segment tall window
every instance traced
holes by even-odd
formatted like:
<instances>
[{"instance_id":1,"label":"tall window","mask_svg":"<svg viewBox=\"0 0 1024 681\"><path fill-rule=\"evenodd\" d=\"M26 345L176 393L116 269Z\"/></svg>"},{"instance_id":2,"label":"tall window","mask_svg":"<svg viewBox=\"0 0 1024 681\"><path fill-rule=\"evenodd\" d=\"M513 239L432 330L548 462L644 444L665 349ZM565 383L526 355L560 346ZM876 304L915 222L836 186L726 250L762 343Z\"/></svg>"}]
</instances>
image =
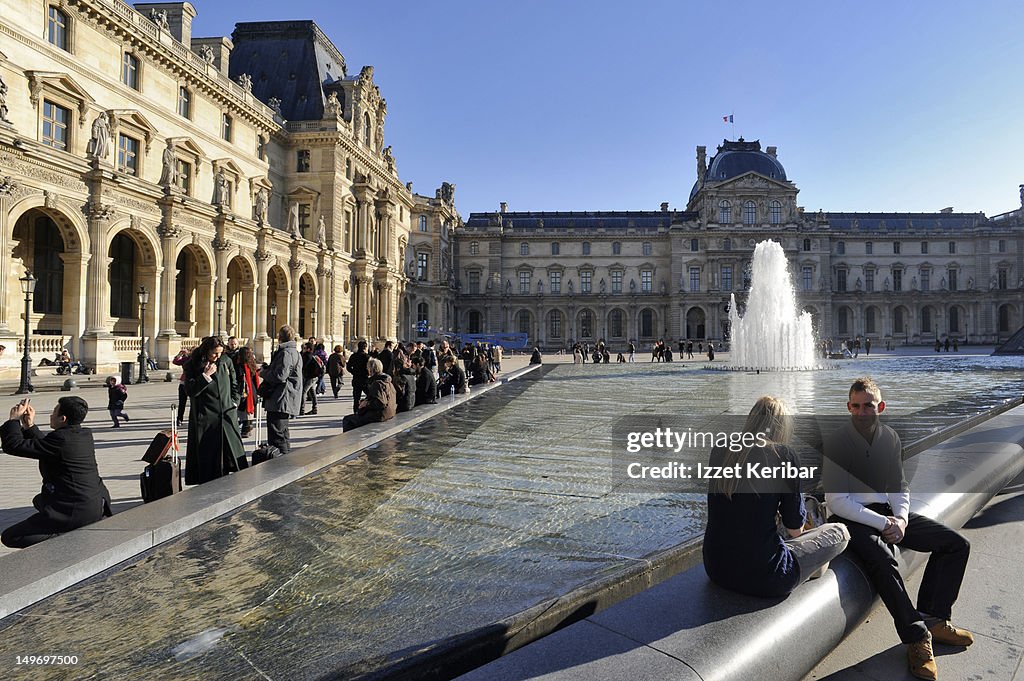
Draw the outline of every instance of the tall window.
<instances>
[{"instance_id":1,"label":"tall window","mask_svg":"<svg viewBox=\"0 0 1024 681\"><path fill-rule=\"evenodd\" d=\"M838 269L836 273L837 275L837 283L836 288L837 292L847 292L847 269Z\"/></svg>"},{"instance_id":2,"label":"tall window","mask_svg":"<svg viewBox=\"0 0 1024 681\"><path fill-rule=\"evenodd\" d=\"M1010 305L1001 305L998 312L998 333L1008 333L1010 330Z\"/></svg>"},{"instance_id":3,"label":"tall window","mask_svg":"<svg viewBox=\"0 0 1024 681\"><path fill-rule=\"evenodd\" d=\"M580 315L580 335L584 338L589 338L593 336L593 313L589 310L583 310Z\"/></svg>"},{"instance_id":4,"label":"tall window","mask_svg":"<svg viewBox=\"0 0 1024 681\"><path fill-rule=\"evenodd\" d=\"M549 336L553 338L560 338L562 334L562 322L561 313L555 309L549 312Z\"/></svg>"},{"instance_id":5,"label":"tall window","mask_svg":"<svg viewBox=\"0 0 1024 681\"><path fill-rule=\"evenodd\" d=\"M590 271L583 271L580 273L581 283L581 293L587 294L592 292L592 279L593 273Z\"/></svg>"},{"instance_id":6,"label":"tall window","mask_svg":"<svg viewBox=\"0 0 1024 681\"><path fill-rule=\"evenodd\" d=\"M420 216L419 221L419 232L428 232L428 218L425 216Z\"/></svg>"},{"instance_id":7,"label":"tall window","mask_svg":"<svg viewBox=\"0 0 1024 681\"><path fill-rule=\"evenodd\" d=\"M139 59L130 53L125 52L123 56L122 65L122 82L132 89L139 90Z\"/></svg>"},{"instance_id":8,"label":"tall window","mask_svg":"<svg viewBox=\"0 0 1024 681\"><path fill-rule=\"evenodd\" d=\"M118 171L124 173L132 175L138 175L138 161L139 141L133 138L123 134L119 134L118 143Z\"/></svg>"},{"instance_id":9,"label":"tall window","mask_svg":"<svg viewBox=\"0 0 1024 681\"><path fill-rule=\"evenodd\" d=\"M700 267L689 267L689 288L690 292L700 292Z\"/></svg>"},{"instance_id":10,"label":"tall window","mask_svg":"<svg viewBox=\"0 0 1024 681\"><path fill-rule=\"evenodd\" d=\"M893 254L897 255L901 253L901 242L897 241L896 241L894 242L893 243Z\"/></svg>"},{"instance_id":11,"label":"tall window","mask_svg":"<svg viewBox=\"0 0 1024 681\"><path fill-rule=\"evenodd\" d=\"M893 292L902 292L902 278L903 270L898 268L892 269L892 274Z\"/></svg>"},{"instance_id":12,"label":"tall window","mask_svg":"<svg viewBox=\"0 0 1024 681\"><path fill-rule=\"evenodd\" d=\"M429 271L429 254L424 252L417 253L417 279L422 280L427 280Z\"/></svg>"},{"instance_id":13,"label":"tall window","mask_svg":"<svg viewBox=\"0 0 1024 681\"><path fill-rule=\"evenodd\" d=\"M530 313L526 310L520 310L518 314L518 333L530 335Z\"/></svg>"},{"instance_id":14,"label":"tall window","mask_svg":"<svg viewBox=\"0 0 1024 681\"><path fill-rule=\"evenodd\" d=\"M231 116L225 113L226 114L222 114L222 138L227 141L232 141L233 129L233 120Z\"/></svg>"},{"instance_id":15,"label":"tall window","mask_svg":"<svg viewBox=\"0 0 1024 681\"><path fill-rule=\"evenodd\" d=\"M582 255L590 255L591 251L591 246L590 242L583 242L582 245Z\"/></svg>"},{"instance_id":16,"label":"tall window","mask_svg":"<svg viewBox=\"0 0 1024 681\"><path fill-rule=\"evenodd\" d=\"M69 142L68 130L70 119L70 110L60 106L44 99L43 116L43 134L42 141L45 145L62 150L66 150Z\"/></svg>"},{"instance_id":17,"label":"tall window","mask_svg":"<svg viewBox=\"0 0 1024 681\"><path fill-rule=\"evenodd\" d=\"M771 224L781 224L782 220L782 207L780 202L774 199L770 204L769 208L770 208L769 216Z\"/></svg>"},{"instance_id":18,"label":"tall window","mask_svg":"<svg viewBox=\"0 0 1024 681\"><path fill-rule=\"evenodd\" d=\"M366 146L369 147L371 146L371 125L370 118L368 113L364 113L363 122L363 141Z\"/></svg>"},{"instance_id":19,"label":"tall window","mask_svg":"<svg viewBox=\"0 0 1024 681\"><path fill-rule=\"evenodd\" d=\"M808 238L804 238L802 246L803 246L802 250L806 252L812 251L811 250L811 240Z\"/></svg>"},{"instance_id":20,"label":"tall window","mask_svg":"<svg viewBox=\"0 0 1024 681\"><path fill-rule=\"evenodd\" d=\"M947 272L948 285L949 291L958 291L957 269L948 269Z\"/></svg>"},{"instance_id":21,"label":"tall window","mask_svg":"<svg viewBox=\"0 0 1024 681\"><path fill-rule=\"evenodd\" d=\"M1008 287L1008 268L999 268L997 275L997 288L1000 290L1006 290Z\"/></svg>"},{"instance_id":22,"label":"tall window","mask_svg":"<svg viewBox=\"0 0 1024 681\"><path fill-rule=\"evenodd\" d=\"M744 204L743 223L747 225L751 225L755 224L757 215L756 214L756 204L752 201L747 201Z\"/></svg>"},{"instance_id":23,"label":"tall window","mask_svg":"<svg viewBox=\"0 0 1024 681\"><path fill-rule=\"evenodd\" d=\"M298 203L298 222L299 232L304 238L308 238L310 229L311 213L311 204L307 203Z\"/></svg>"},{"instance_id":24,"label":"tall window","mask_svg":"<svg viewBox=\"0 0 1024 681\"><path fill-rule=\"evenodd\" d=\"M559 255L560 253L560 246L559 242L552 242L551 245L551 255Z\"/></svg>"},{"instance_id":25,"label":"tall window","mask_svg":"<svg viewBox=\"0 0 1024 681\"><path fill-rule=\"evenodd\" d=\"M296 172L304 173L305 172L309 172L310 168L310 150L306 149L301 149L296 151Z\"/></svg>"},{"instance_id":26,"label":"tall window","mask_svg":"<svg viewBox=\"0 0 1024 681\"><path fill-rule=\"evenodd\" d=\"M653 337L654 321L653 311L647 307L646 309L642 310L639 317L639 335L645 338L649 338Z\"/></svg>"},{"instance_id":27,"label":"tall window","mask_svg":"<svg viewBox=\"0 0 1024 681\"><path fill-rule=\"evenodd\" d=\"M837 255L845 255L845 241L838 241L836 245L836 251Z\"/></svg>"},{"instance_id":28,"label":"tall window","mask_svg":"<svg viewBox=\"0 0 1024 681\"><path fill-rule=\"evenodd\" d=\"M471 310L468 315L469 331L471 333L480 333L482 329L482 316L480 312L475 310Z\"/></svg>"},{"instance_id":29,"label":"tall window","mask_svg":"<svg viewBox=\"0 0 1024 681\"><path fill-rule=\"evenodd\" d=\"M948 330L951 333L960 333L959 314L959 308L955 306L949 307L948 321L949 319Z\"/></svg>"},{"instance_id":30,"label":"tall window","mask_svg":"<svg viewBox=\"0 0 1024 681\"><path fill-rule=\"evenodd\" d=\"M134 317L135 304L134 274L135 268L135 246L133 241L123 234L117 234L111 242L110 250L111 262L109 267L110 279L110 316L115 317Z\"/></svg>"},{"instance_id":31,"label":"tall window","mask_svg":"<svg viewBox=\"0 0 1024 681\"><path fill-rule=\"evenodd\" d=\"M843 307L839 309L838 322L838 333L841 335L847 335L849 332L849 320L850 312L848 308Z\"/></svg>"},{"instance_id":32,"label":"tall window","mask_svg":"<svg viewBox=\"0 0 1024 681\"><path fill-rule=\"evenodd\" d=\"M621 253L621 243L619 242L613 242L612 245L612 254L615 255L620 255Z\"/></svg>"},{"instance_id":33,"label":"tall window","mask_svg":"<svg viewBox=\"0 0 1024 681\"><path fill-rule=\"evenodd\" d=\"M417 306L417 334L422 337L426 337L428 333L429 323L429 304L425 302L420 302Z\"/></svg>"},{"instance_id":34,"label":"tall window","mask_svg":"<svg viewBox=\"0 0 1024 681\"><path fill-rule=\"evenodd\" d=\"M870 268L864 270L865 278L865 292L873 292L874 288L875 270Z\"/></svg>"},{"instance_id":35,"label":"tall window","mask_svg":"<svg viewBox=\"0 0 1024 681\"><path fill-rule=\"evenodd\" d=\"M725 238L723 241L723 250L727 251L731 251L732 249L732 243L731 238Z\"/></svg>"},{"instance_id":36,"label":"tall window","mask_svg":"<svg viewBox=\"0 0 1024 681\"><path fill-rule=\"evenodd\" d=\"M529 244L523 241L520 245L520 256L529 256Z\"/></svg>"},{"instance_id":37,"label":"tall window","mask_svg":"<svg viewBox=\"0 0 1024 681\"><path fill-rule=\"evenodd\" d=\"M955 254L956 252L956 242L954 241L949 241L948 244L948 253L951 254Z\"/></svg>"},{"instance_id":38,"label":"tall window","mask_svg":"<svg viewBox=\"0 0 1024 681\"><path fill-rule=\"evenodd\" d=\"M869 242L865 242L865 252L868 256L873 254L873 242L867 241Z\"/></svg>"},{"instance_id":39,"label":"tall window","mask_svg":"<svg viewBox=\"0 0 1024 681\"><path fill-rule=\"evenodd\" d=\"M904 308L898 307L894 309L893 320L893 331L895 334L906 333L905 328Z\"/></svg>"},{"instance_id":40,"label":"tall window","mask_svg":"<svg viewBox=\"0 0 1024 681\"><path fill-rule=\"evenodd\" d=\"M191 118L192 106L191 92L184 86L180 86L178 90L178 96L177 111L179 115L185 118Z\"/></svg>"},{"instance_id":41,"label":"tall window","mask_svg":"<svg viewBox=\"0 0 1024 681\"><path fill-rule=\"evenodd\" d=\"M553 294L560 294L561 290L561 279L562 273L558 271L553 271L549 273L550 285L550 292Z\"/></svg>"},{"instance_id":42,"label":"tall window","mask_svg":"<svg viewBox=\"0 0 1024 681\"><path fill-rule=\"evenodd\" d=\"M624 331L623 314L622 310L616 309L609 314L609 336L616 338L620 338L624 336Z\"/></svg>"},{"instance_id":43,"label":"tall window","mask_svg":"<svg viewBox=\"0 0 1024 681\"><path fill-rule=\"evenodd\" d=\"M470 247L469 249L470 255L479 255L479 242L470 242Z\"/></svg>"},{"instance_id":44,"label":"tall window","mask_svg":"<svg viewBox=\"0 0 1024 681\"><path fill-rule=\"evenodd\" d=\"M693 237L690 241L690 252L697 252L699 249L699 240Z\"/></svg>"},{"instance_id":45,"label":"tall window","mask_svg":"<svg viewBox=\"0 0 1024 681\"><path fill-rule=\"evenodd\" d=\"M925 268L920 269L921 283L921 291L925 292L930 291L930 270Z\"/></svg>"},{"instance_id":46,"label":"tall window","mask_svg":"<svg viewBox=\"0 0 1024 681\"><path fill-rule=\"evenodd\" d=\"M653 251L652 242L643 242L642 247L642 252L644 256L648 256L652 255Z\"/></svg>"},{"instance_id":47,"label":"tall window","mask_svg":"<svg viewBox=\"0 0 1024 681\"><path fill-rule=\"evenodd\" d=\"M188 251L182 249L177 256L175 267L176 272L175 281L175 321L182 322L190 320L189 308L190 306L190 298L188 284L188 278L189 260Z\"/></svg>"},{"instance_id":48,"label":"tall window","mask_svg":"<svg viewBox=\"0 0 1024 681\"><path fill-rule=\"evenodd\" d=\"M803 266L801 271L802 287L802 291L813 291L813 266Z\"/></svg>"},{"instance_id":49,"label":"tall window","mask_svg":"<svg viewBox=\"0 0 1024 681\"><path fill-rule=\"evenodd\" d=\"M876 333L876 307L868 307L865 311L865 332L871 334Z\"/></svg>"},{"instance_id":50,"label":"tall window","mask_svg":"<svg viewBox=\"0 0 1024 681\"><path fill-rule=\"evenodd\" d=\"M177 169L177 183L179 188L187 195L191 195L192 177L192 165L185 161L179 159L176 161Z\"/></svg>"},{"instance_id":51,"label":"tall window","mask_svg":"<svg viewBox=\"0 0 1024 681\"><path fill-rule=\"evenodd\" d=\"M730 202L726 200L722 200L719 204L719 223L727 224L732 222L731 213L731 206Z\"/></svg>"},{"instance_id":52,"label":"tall window","mask_svg":"<svg viewBox=\"0 0 1024 681\"><path fill-rule=\"evenodd\" d=\"M721 287L723 291L732 291L733 285L733 273L731 265L721 265Z\"/></svg>"},{"instance_id":53,"label":"tall window","mask_svg":"<svg viewBox=\"0 0 1024 681\"><path fill-rule=\"evenodd\" d=\"M611 277L611 292L614 294L622 294L622 289L623 277L624 273L620 270L614 270L610 273Z\"/></svg>"},{"instance_id":54,"label":"tall window","mask_svg":"<svg viewBox=\"0 0 1024 681\"><path fill-rule=\"evenodd\" d=\"M344 216L344 247L346 251L352 251L352 229L353 215L350 210L346 210Z\"/></svg>"},{"instance_id":55,"label":"tall window","mask_svg":"<svg viewBox=\"0 0 1024 681\"><path fill-rule=\"evenodd\" d=\"M920 244L921 255L922 254L928 254L928 242L923 240Z\"/></svg>"},{"instance_id":56,"label":"tall window","mask_svg":"<svg viewBox=\"0 0 1024 681\"><path fill-rule=\"evenodd\" d=\"M998 252L1001 253L1006 253L1006 240L1002 239L998 241Z\"/></svg>"},{"instance_id":57,"label":"tall window","mask_svg":"<svg viewBox=\"0 0 1024 681\"><path fill-rule=\"evenodd\" d=\"M518 273L519 279L519 294L528 294L530 291L530 272L526 271L521 271Z\"/></svg>"},{"instance_id":58,"label":"tall window","mask_svg":"<svg viewBox=\"0 0 1024 681\"><path fill-rule=\"evenodd\" d=\"M932 311L930 306L926 306L921 309L921 333L932 333L934 330L932 326Z\"/></svg>"},{"instance_id":59,"label":"tall window","mask_svg":"<svg viewBox=\"0 0 1024 681\"><path fill-rule=\"evenodd\" d=\"M65 51L70 51L69 47L68 30L68 16L62 11L54 6L48 6L47 39L49 43Z\"/></svg>"},{"instance_id":60,"label":"tall window","mask_svg":"<svg viewBox=\"0 0 1024 681\"><path fill-rule=\"evenodd\" d=\"M33 301L33 312L41 314L58 314L62 313L63 291L63 262L59 256L64 251L63 242L56 225L50 217L39 217L34 222L35 239L32 271L37 280Z\"/></svg>"},{"instance_id":61,"label":"tall window","mask_svg":"<svg viewBox=\"0 0 1024 681\"><path fill-rule=\"evenodd\" d=\"M652 270L645 269L640 271L641 279L641 291L644 293L651 293L653 290L653 274Z\"/></svg>"},{"instance_id":62,"label":"tall window","mask_svg":"<svg viewBox=\"0 0 1024 681\"><path fill-rule=\"evenodd\" d=\"M480 293L480 287L481 273L478 271L470 271L468 274L468 293L471 295L476 295Z\"/></svg>"}]
</instances>

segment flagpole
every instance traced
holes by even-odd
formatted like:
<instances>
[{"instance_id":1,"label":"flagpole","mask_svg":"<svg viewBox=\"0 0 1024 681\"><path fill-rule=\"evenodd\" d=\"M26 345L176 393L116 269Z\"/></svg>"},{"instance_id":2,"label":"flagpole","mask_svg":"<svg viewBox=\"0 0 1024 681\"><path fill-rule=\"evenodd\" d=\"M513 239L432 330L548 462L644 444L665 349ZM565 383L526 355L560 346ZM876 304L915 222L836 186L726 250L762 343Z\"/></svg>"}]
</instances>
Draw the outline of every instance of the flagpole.
<instances>
[{"instance_id":1,"label":"flagpole","mask_svg":"<svg viewBox=\"0 0 1024 681\"><path fill-rule=\"evenodd\" d=\"M733 135L733 141L736 141L735 128L734 115L734 111L731 111L730 116L730 122Z\"/></svg>"}]
</instances>

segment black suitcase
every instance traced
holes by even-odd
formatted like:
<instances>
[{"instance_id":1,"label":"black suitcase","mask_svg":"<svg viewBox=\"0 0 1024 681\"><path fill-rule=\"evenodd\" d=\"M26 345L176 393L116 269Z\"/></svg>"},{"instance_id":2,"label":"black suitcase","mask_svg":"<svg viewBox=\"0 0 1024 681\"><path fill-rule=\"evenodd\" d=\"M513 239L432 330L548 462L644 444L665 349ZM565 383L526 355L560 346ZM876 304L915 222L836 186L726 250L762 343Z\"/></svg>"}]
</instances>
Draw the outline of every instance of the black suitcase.
<instances>
[{"instance_id":1,"label":"black suitcase","mask_svg":"<svg viewBox=\"0 0 1024 681\"><path fill-rule=\"evenodd\" d=\"M251 465L254 466L274 458L281 455L280 449L266 442L261 443L263 419L261 419L262 405L258 399L256 406L255 413L256 425L255 431L256 449L252 452L251 459Z\"/></svg>"},{"instance_id":2,"label":"black suitcase","mask_svg":"<svg viewBox=\"0 0 1024 681\"><path fill-rule=\"evenodd\" d=\"M141 496L145 503L169 496L182 490L181 473L176 425L176 405L171 405L171 430L161 431L155 436L143 458L148 464L140 476Z\"/></svg>"}]
</instances>

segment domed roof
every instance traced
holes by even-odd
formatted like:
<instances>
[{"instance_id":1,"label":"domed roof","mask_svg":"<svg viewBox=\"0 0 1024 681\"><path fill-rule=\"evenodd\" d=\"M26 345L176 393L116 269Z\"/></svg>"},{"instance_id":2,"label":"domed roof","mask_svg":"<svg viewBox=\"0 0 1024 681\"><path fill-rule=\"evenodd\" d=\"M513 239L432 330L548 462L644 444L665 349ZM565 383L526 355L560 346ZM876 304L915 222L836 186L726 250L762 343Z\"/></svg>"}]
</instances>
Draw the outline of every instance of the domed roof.
<instances>
[{"instance_id":1,"label":"domed roof","mask_svg":"<svg viewBox=\"0 0 1024 681\"><path fill-rule=\"evenodd\" d=\"M705 182L720 182L753 171L770 178L782 181L787 180L784 168L775 156L762 151L759 139L748 143L741 138L737 141L724 140L722 145L720 145L705 174L702 182L700 177L695 183L690 195L691 200Z\"/></svg>"}]
</instances>

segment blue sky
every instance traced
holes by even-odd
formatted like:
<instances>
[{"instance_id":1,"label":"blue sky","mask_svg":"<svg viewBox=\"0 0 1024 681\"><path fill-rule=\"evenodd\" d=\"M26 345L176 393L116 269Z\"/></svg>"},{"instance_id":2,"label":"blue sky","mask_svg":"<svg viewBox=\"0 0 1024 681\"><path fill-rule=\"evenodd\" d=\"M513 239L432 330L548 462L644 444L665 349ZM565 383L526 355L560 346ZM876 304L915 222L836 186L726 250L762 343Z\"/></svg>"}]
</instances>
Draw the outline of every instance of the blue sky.
<instances>
[{"instance_id":1,"label":"blue sky","mask_svg":"<svg viewBox=\"0 0 1024 681\"><path fill-rule=\"evenodd\" d=\"M461 214L494 210L505 200L512 210L656 210L663 200L682 210L696 176L695 146L706 145L711 154L724 137L740 136L778 147L779 158L800 190L798 201L810 211L936 211L946 206L993 215L1019 207L1018 185L1024 182L1024 127L1021 122L1024 75L1024 3L1007 1L963 2L822 2L568 1L552 0L400 2L231 1L191 0L198 12L193 28L194 36L230 35L236 21L314 19L346 57L350 75L370 63L389 107L386 142L393 145L399 173L417 192L430 195L443 180L457 183L456 204ZM729 113L735 114L735 128L721 121Z\"/></svg>"}]
</instances>

